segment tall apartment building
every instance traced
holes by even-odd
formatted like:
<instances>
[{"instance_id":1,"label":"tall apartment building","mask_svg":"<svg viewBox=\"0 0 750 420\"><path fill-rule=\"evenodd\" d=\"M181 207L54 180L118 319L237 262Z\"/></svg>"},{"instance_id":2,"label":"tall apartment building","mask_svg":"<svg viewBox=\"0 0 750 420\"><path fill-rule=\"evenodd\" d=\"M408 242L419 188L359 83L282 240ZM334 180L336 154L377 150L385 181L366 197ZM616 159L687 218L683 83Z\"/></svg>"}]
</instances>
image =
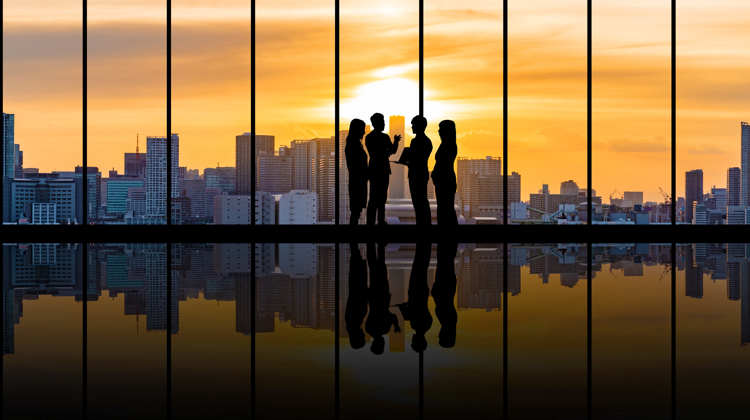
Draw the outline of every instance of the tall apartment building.
<instances>
[{"instance_id":1,"label":"tall apartment building","mask_svg":"<svg viewBox=\"0 0 750 420\"><path fill-rule=\"evenodd\" d=\"M727 173L727 206L737 206L741 204L742 191L741 174L741 169L738 167L734 167L732 168L728 168Z\"/></svg>"},{"instance_id":2,"label":"tall apartment building","mask_svg":"<svg viewBox=\"0 0 750 420\"><path fill-rule=\"evenodd\" d=\"M686 220L688 223L692 223L693 217L693 212L694 204L702 202L703 198L703 173L701 169L686 172L685 177L685 197L686 201L685 205L686 211Z\"/></svg>"},{"instance_id":3,"label":"tall apartment building","mask_svg":"<svg viewBox=\"0 0 750 420\"><path fill-rule=\"evenodd\" d=\"M313 192L317 193L318 203L318 207L317 222L329 222L333 223L335 218L335 172L338 166L334 155L332 152L330 155L317 157L313 159L313 163L317 171L316 175L313 179Z\"/></svg>"},{"instance_id":4,"label":"tall apartment building","mask_svg":"<svg viewBox=\"0 0 750 420\"><path fill-rule=\"evenodd\" d=\"M741 200L741 204L744 205L750 206L750 125L746 122L741 122L741 187L742 193Z\"/></svg>"},{"instance_id":5,"label":"tall apartment building","mask_svg":"<svg viewBox=\"0 0 750 420\"><path fill-rule=\"evenodd\" d=\"M580 189L576 182L572 180L568 180L561 183L560 192L560 194L567 195L578 195Z\"/></svg>"},{"instance_id":6,"label":"tall apartment building","mask_svg":"<svg viewBox=\"0 0 750 420\"><path fill-rule=\"evenodd\" d=\"M83 203L83 194L86 194L87 198L86 206L87 208L87 217L89 221L94 220L99 218L99 211L102 198L102 182L101 173L97 167L88 167L86 171L86 182L87 184L84 188L83 181L83 168L77 165L73 176L76 181L76 191L77 195L76 199L79 204L76 216L78 223L83 223L84 208L82 207ZM60 178L68 177L67 173Z\"/></svg>"},{"instance_id":7,"label":"tall apartment building","mask_svg":"<svg viewBox=\"0 0 750 420\"><path fill-rule=\"evenodd\" d=\"M167 189L168 170L167 165L167 140L166 136L151 136L147 137L147 153L146 212L148 216L161 216L166 217L167 211L167 199L179 197L179 136L176 134L171 134L171 166L169 169L170 189L168 194Z\"/></svg>"},{"instance_id":8,"label":"tall apartment building","mask_svg":"<svg viewBox=\"0 0 750 420\"><path fill-rule=\"evenodd\" d=\"M14 172L13 179L23 179L23 151L20 150L20 144L14 144Z\"/></svg>"},{"instance_id":9,"label":"tall apartment building","mask_svg":"<svg viewBox=\"0 0 750 420\"><path fill-rule=\"evenodd\" d=\"M252 160L251 137L251 133L246 133L236 136L236 148L235 153L236 165L235 194L240 195L251 195L252 173L253 164L257 165L257 157L263 154L273 154L275 149L275 137L268 135L256 135L256 163ZM256 178L257 176L257 166L256 168Z\"/></svg>"},{"instance_id":10,"label":"tall apartment building","mask_svg":"<svg viewBox=\"0 0 750 420\"><path fill-rule=\"evenodd\" d=\"M14 114L9 114L3 113L3 129L2 152L2 177L14 178L15 151L14 142Z\"/></svg>"},{"instance_id":11,"label":"tall apartment building","mask_svg":"<svg viewBox=\"0 0 750 420\"><path fill-rule=\"evenodd\" d=\"M206 218L206 181L201 179L186 179L180 181L180 196L188 198L190 200L191 210L189 217L196 218Z\"/></svg>"},{"instance_id":12,"label":"tall apartment building","mask_svg":"<svg viewBox=\"0 0 750 420\"><path fill-rule=\"evenodd\" d=\"M256 186L257 192L266 192L272 194L285 194L292 190L292 162L293 158L291 154L287 153L285 149L281 149L278 153L262 153L257 158L258 165Z\"/></svg>"},{"instance_id":13,"label":"tall apartment building","mask_svg":"<svg viewBox=\"0 0 750 420\"><path fill-rule=\"evenodd\" d=\"M484 159L472 159L461 157L457 157L457 190L456 199L460 200L461 214L466 214L465 207L470 204L471 182L471 175L475 173L482 176L493 177L502 176L501 158L488 156Z\"/></svg>"},{"instance_id":14,"label":"tall apartment building","mask_svg":"<svg viewBox=\"0 0 750 420\"><path fill-rule=\"evenodd\" d=\"M469 217L497 217L500 221L503 214L504 198L503 176L485 176L474 173L471 177L469 197L469 202L470 210L468 214ZM513 172L508 178L508 203L516 203L521 201L521 178L520 174Z\"/></svg>"},{"instance_id":15,"label":"tall apartment building","mask_svg":"<svg viewBox=\"0 0 750 420\"><path fill-rule=\"evenodd\" d=\"M710 190L709 194L709 198L714 201L713 210L719 211L723 215L727 215L728 197L728 190L725 188L718 188L714 185Z\"/></svg>"}]
</instances>

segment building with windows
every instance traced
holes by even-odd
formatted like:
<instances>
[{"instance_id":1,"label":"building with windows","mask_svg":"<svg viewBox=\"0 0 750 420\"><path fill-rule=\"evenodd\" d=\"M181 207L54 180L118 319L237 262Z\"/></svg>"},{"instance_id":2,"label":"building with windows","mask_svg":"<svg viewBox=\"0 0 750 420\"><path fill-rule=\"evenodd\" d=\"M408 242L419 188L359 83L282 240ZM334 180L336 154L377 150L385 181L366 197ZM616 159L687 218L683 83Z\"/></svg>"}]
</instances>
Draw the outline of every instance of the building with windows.
<instances>
[{"instance_id":1,"label":"building with windows","mask_svg":"<svg viewBox=\"0 0 750 420\"><path fill-rule=\"evenodd\" d=\"M145 178L146 174L147 154L133 153L124 153L124 175L129 176L141 178Z\"/></svg>"},{"instance_id":2,"label":"building with windows","mask_svg":"<svg viewBox=\"0 0 750 420\"><path fill-rule=\"evenodd\" d=\"M236 172L235 185L235 194L242 195L248 195L252 194L251 188L252 182L252 171L253 165L257 165L257 159L261 154L268 153L273 154L275 149L275 137L267 135L256 135L255 140L256 162L253 162L251 145L252 133L246 133L236 136L235 163ZM256 168L256 178L257 176L257 166Z\"/></svg>"},{"instance_id":3,"label":"building with windows","mask_svg":"<svg viewBox=\"0 0 750 420\"><path fill-rule=\"evenodd\" d=\"M282 195L279 200L279 207L278 224L317 224L318 206L318 195L314 192L303 190L292 190L291 192Z\"/></svg>"},{"instance_id":4,"label":"building with windows","mask_svg":"<svg viewBox=\"0 0 750 420\"><path fill-rule=\"evenodd\" d=\"M578 187L577 183L572 180L568 180L561 183L560 192L560 194L565 195L578 195L579 191L579 187Z\"/></svg>"},{"instance_id":5,"label":"building with windows","mask_svg":"<svg viewBox=\"0 0 750 420\"><path fill-rule=\"evenodd\" d=\"M128 210L128 200L129 190L132 188L144 188L145 184L144 180L140 178L120 177L115 178L109 178L107 181L106 197L107 207L107 213L110 214L124 215Z\"/></svg>"},{"instance_id":6,"label":"building with windows","mask_svg":"<svg viewBox=\"0 0 750 420\"><path fill-rule=\"evenodd\" d=\"M191 211L187 216L190 218L202 219L206 217L206 181L201 179L184 179L180 181L180 197L185 197L190 201Z\"/></svg>"},{"instance_id":7,"label":"building with windows","mask_svg":"<svg viewBox=\"0 0 750 420\"><path fill-rule=\"evenodd\" d=\"M743 205L750 206L750 125L746 122L741 122L741 204Z\"/></svg>"},{"instance_id":8,"label":"building with windows","mask_svg":"<svg viewBox=\"0 0 750 420\"><path fill-rule=\"evenodd\" d=\"M218 167L214 168L205 168L203 179L205 180L207 189L217 188L226 194L233 194L235 190L236 176L236 171L234 167Z\"/></svg>"},{"instance_id":9,"label":"building with windows","mask_svg":"<svg viewBox=\"0 0 750 420\"><path fill-rule=\"evenodd\" d=\"M23 151L20 150L20 144L14 144L14 173L13 178L23 179Z\"/></svg>"},{"instance_id":10,"label":"building with windows","mask_svg":"<svg viewBox=\"0 0 750 420\"><path fill-rule=\"evenodd\" d=\"M504 185L503 176L485 176L475 173L470 176L471 180L469 184L469 199L468 203L469 207L468 217L496 217L500 223L502 223L504 200ZM517 203L521 201L521 178L520 174L513 172L508 178L508 203Z\"/></svg>"},{"instance_id":11,"label":"building with windows","mask_svg":"<svg viewBox=\"0 0 750 420\"><path fill-rule=\"evenodd\" d=\"M254 201L251 196L227 195L215 196L213 202L214 207L213 224L241 225L247 225L252 224L253 212L253 205L255 205L255 224L276 224L276 205L274 196L266 192L257 191Z\"/></svg>"},{"instance_id":12,"label":"building with windows","mask_svg":"<svg viewBox=\"0 0 750 420\"><path fill-rule=\"evenodd\" d=\"M74 179L62 178L57 174L35 174L35 178L14 180L11 183L11 201L9 222L18 222L25 218L29 223L33 223L34 204L54 204L54 215L56 223L80 223L81 221L76 219L77 208L76 191L78 187ZM46 218L51 214L48 206L44 213ZM43 223L50 223L49 219L45 218Z\"/></svg>"},{"instance_id":13,"label":"building with windows","mask_svg":"<svg viewBox=\"0 0 750 420\"><path fill-rule=\"evenodd\" d=\"M292 190L292 156L285 147L274 153L263 153L257 156L258 168L256 175L257 179L256 186L257 191L273 194L285 194Z\"/></svg>"},{"instance_id":14,"label":"building with windows","mask_svg":"<svg viewBox=\"0 0 750 420\"><path fill-rule=\"evenodd\" d=\"M171 134L171 168L167 169L167 140L166 136L158 137L151 136L147 137L147 163L146 170L147 174L146 185L146 212L148 216L157 217L166 217L167 211L167 201L168 197L167 186L168 174L170 179L169 198L175 198L179 196L179 138L178 134Z\"/></svg>"},{"instance_id":15,"label":"building with windows","mask_svg":"<svg viewBox=\"0 0 750 420\"><path fill-rule=\"evenodd\" d=\"M742 190L741 189L741 169L738 167L734 167L732 168L728 168L727 173L727 206L734 206L741 205Z\"/></svg>"},{"instance_id":16,"label":"building with windows","mask_svg":"<svg viewBox=\"0 0 750 420\"><path fill-rule=\"evenodd\" d=\"M3 113L3 129L2 152L2 177L14 178L15 160L14 133L14 114L9 114Z\"/></svg>"},{"instance_id":17,"label":"building with windows","mask_svg":"<svg viewBox=\"0 0 750 420\"><path fill-rule=\"evenodd\" d=\"M624 191L623 196L624 200L632 202L632 205L643 205L644 202L643 197L643 192L636 192Z\"/></svg>"},{"instance_id":18,"label":"building with windows","mask_svg":"<svg viewBox=\"0 0 750 420\"><path fill-rule=\"evenodd\" d=\"M471 184L471 175L475 173L482 176L491 177L503 177L501 162L501 158L488 156L484 159L472 159L461 157L457 157L457 190L456 199L459 203L462 215L469 212L465 207L470 204Z\"/></svg>"},{"instance_id":19,"label":"building with windows","mask_svg":"<svg viewBox=\"0 0 750 420\"><path fill-rule=\"evenodd\" d=\"M685 195L686 221L691 224L693 220L693 214L694 204L702 202L703 198L703 171L699 169L686 172L685 177Z\"/></svg>"}]
</instances>

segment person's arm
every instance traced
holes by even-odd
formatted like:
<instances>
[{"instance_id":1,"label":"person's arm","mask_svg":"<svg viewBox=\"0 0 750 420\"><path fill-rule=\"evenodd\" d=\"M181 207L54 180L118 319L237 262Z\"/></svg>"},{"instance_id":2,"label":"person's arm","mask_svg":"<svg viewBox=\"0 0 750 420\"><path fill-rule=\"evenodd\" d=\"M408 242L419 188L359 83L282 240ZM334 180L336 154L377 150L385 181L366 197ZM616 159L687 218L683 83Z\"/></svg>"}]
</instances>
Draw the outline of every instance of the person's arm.
<instances>
[{"instance_id":1,"label":"person's arm","mask_svg":"<svg viewBox=\"0 0 750 420\"><path fill-rule=\"evenodd\" d=\"M385 135L387 139L388 147L387 149L390 155L391 155L395 154L398 150L398 145L401 139L401 135L395 135L394 138L395 141L392 144L389 135Z\"/></svg>"}]
</instances>

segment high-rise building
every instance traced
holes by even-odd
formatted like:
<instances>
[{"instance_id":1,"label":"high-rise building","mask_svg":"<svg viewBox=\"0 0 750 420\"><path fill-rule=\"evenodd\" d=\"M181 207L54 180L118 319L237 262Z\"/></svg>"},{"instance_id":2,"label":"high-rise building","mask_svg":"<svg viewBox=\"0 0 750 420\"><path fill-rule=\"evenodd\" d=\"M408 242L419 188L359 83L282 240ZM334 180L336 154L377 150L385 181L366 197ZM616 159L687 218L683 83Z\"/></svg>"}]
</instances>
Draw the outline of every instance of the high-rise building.
<instances>
[{"instance_id":1,"label":"high-rise building","mask_svg":"<svg viewBox=\"0 0 750 420\"><path fill-rule=\"evenodd\" d=\"M579 191L579 187L578 187L577 183L572 180L568 180L561 183L560 192L560 194L565 195L578 195Z\"/></svg>"},{"instance_id":2,"label":"high-rise building","mask_svg":"<svg viewBox=\"0 0 750 420\"><path fill-rule=\"evenodd\" d=\"M292 190L292 155L286 152L285 148L276 153L262 153L257 158L258 165L256 187L258 192L266 192L272 194L285 194Z\"/></svg>"},{"instance_id":3,"label":"high-rise building","mask_svg":"<svg viewBox=\"0 0 750 420\"><path fill-rule=\"evenodd\" d=\"M693 217L693 212L694 204L702 202L703 198L703 173L701 169L686 172L685 177L685 193L686 223L692 223Z\"/></svg>"},{"instance_id":4,"label":"high-rise building","mask_svg":"<svg viewBox=\"0 0 750 420\"><path fill-rule=\"evenodd\" d=\"M388 197L390 199L403 199L407 197L408 184L406 180L406 173L405 166L391 162L391 173ZM400 158L406 143L405 132L405 116L390 116L389 121L389 134L391 141L395 141L395 136L400 135L402 139L399 143L398 150L389 160L396 161Z\"/></svg>"},{"instance_id":5,"label":"high-rise building","mask_svg":"<svg viewBox=\"0 0 750 420\"><path fill-rule=\"evenodd\" d=\"M335 157L336 156L332 154L327 156L322 156L316 157L313 161L317 169L317 173L313 185L313 191L317 193L318 204L317 223L328 222L333 223L335 218L335 172L337 168Z\"/></svg>"},{"instance_id":6,"label":"high-rise building","mask_svg":"<svg viewBox=\"0 0 750 420\"><path fill-rule=\"evenodd\" d=\"M191 212L189 216L192 218L199 218L201 219L206 217L206 181L201 179L184 179L180 181L180 196L189 198L191 205Z\"/></svg>"},{"instance_id":7,"label":"high-rise building","mask_svg":"<svg viewBox=\"0 0 750 420\"><path fill-rule=\"evenodd\" d=\"M497 217L499 222L502 223L504 200L503 176L485 176L475 173L470 176L472 182L469 183L469 202L464 204L469 204L470 210L468 214L469 217ZM509 195L508 200L509 203L516 203L521 201L521 178L520 174L513 172L508 178L508 191Z\"/></svg>"},{"instance_id":8,"label":"high-rise building","mask_svg":"<svg viewBox=\"0 0 750 420\"><path fill-rule=\"evenodd\" d=\"M204 171L204 181L205 179L207 189L218 188L225 194L233 194L235 189L236 177L236 169L233 167L217 167L215 168L206 168Z\"/></svg>"},{"instance_id":9,"label":"high-rise building","mask_svg":"<svg viewBox=\"0 0 750 420\"><path fill-rule=\"evenodd\" d=\"M235 166L236 170L236 177L235 194L242 195L249 195L253 192L251 191L252 177L252 169L254 164L257 164L257 157L265 153L273 154L275 149L275 137L270 135L255 135L256 145L256 162L252 162L251 133L245 133L236 137L236 145L235 156L236 162Z\"/></svg>"},{"instance_id":10,"label":"high-rise building","mask_svg":"<svg viewBox=\"0 0 750 420\"><path fill-rule=\"evenodd\" d=\"M108 179L106 192L107 212L109 214L125 214L128 209L127 207L129 188L142 188L145 186L144 179L132 177L118 177Z\"/></svg>"},{"instance_id":11,"label":"high-rise building","mask_svg":"<svg viewBox=\"0 0 750 420\"><path fill-rule=\"evenodd\" d=\"M14 172L13 179L23 179L23 151L20 150L20 144L14 144Z\"/></svg>"},{"instance_id":12,"label":"high-rise building","mask_svg":"<svg viewBox=\"0 0 750 420\"><path fill-rule=\"evenodd\" d=\"M719 212L726 217L727 212L728 198L728 193L727 188L718 188L714 186L710 189L709 198L714 201L713 209Z\"/></svg>"},{"instance_id":13,"label":"high-rise building","mask_svg":"<svg viewBox=\"0 0 750 420\"><path fill-rule=\"evenodd\" d=\"M132 212L133 216L146 216L146 187L131 187L127 189L127 211Z\"/></svg>"},{"instance_id":14,"label":"high-rise building","mask_svg":"<svg viewBox=\"0 0 750 420\"><path fill-rule=\"evenodd\" d=\"M2 173L2 177L14 178L15 149L14 144L14 114L9 114L3 113L3 126Z\"/></svg>"},{"instance_id":15,"label":"high-rise building","mask_svg":"<svg viewBox=\"0 0 750 420\"><path fill-rule=\"evenodd\" d=\"M741 122L741 185L742 195L741 197L742 205L750 206L750 125L746 122Z\"/></svg>"},{"instance_id":16,"label":"high-rise building","mask_svg":"<svg viewBox=\"0 0 750 420\"><path fill-rule=\"evenodd\" d=\"M76 181L76 191L77 195L76 199L79 204L76 216L78 223L83 223L83 194L85 193L87 197L87 219L91 221L99 218L99 212L101 201L101 190L102 182L101 173L97 167L88 167L86 171L86 181L87 185L83 187L83 167L76 166L74 174L74 178ZM60 177L62 178L69 176L65 174Z\"/></svg>"},{"instance_id":17,"label":"high-rise building","mask_svg":"<svg viewBox=\"0 0 750 420\"><path fill-rule=\"evenodd\" d=\"M623 195L625 201L630 201L635 205L643 205L644 201L643 198L643 192L635 192L625 191Z\"/></svg>"},{"instance_id":18,"label":"high-rise building","mask_svg":"<svg viewBox=\"0 0 750 420\"><path fill-rule=\"evenodd\" d=\"M133 176L138 177L145 178L146 174L147 157L147 153L124 153L124 174L127 176Z\"/></svg>"},{"instance_id":19,"label":"high-rise building","mask_svg":"<svg viewBox=\"0 0 750 420\"><path fill-rule=\"evenodd\" d=\"M482 176L493 177L503 176L501 162L501 158L488 156L484 159L472 159L461 157L457 157L457 189L456 200L460 202L461 214L468 214L466 208L470 203L471 183L471 175L475 173Z\"/></svg>"},{"instance_id":20,"label":"high-rise building","mask_svg":"<svg viewBox=\"0 0 750 420\"><path fill-rule=\"evenodd\" d=\"M147 136L147 176L146 186L147 190L146 205L146 211L148 216L166 217L167 211L167 200L178 197L179 193L179 136L176 134L171 134L171 168L169 168L170 190L168 196L167 189L167 180L168 176L167 159L167 139L165 136L159 137Z\"/></svg>"},{"instance_id":21,"label":"high-rise building","mask_svg":"<svg viewBox=\"0 0 750 420\"><path fill-rule=\"evenodd\" d=\"M728 168L727 173L727 206L736 206L741 205L742 190L741 187L741 169L738 167L734 167L732 168Z\"/></svg>"}]
</instances>

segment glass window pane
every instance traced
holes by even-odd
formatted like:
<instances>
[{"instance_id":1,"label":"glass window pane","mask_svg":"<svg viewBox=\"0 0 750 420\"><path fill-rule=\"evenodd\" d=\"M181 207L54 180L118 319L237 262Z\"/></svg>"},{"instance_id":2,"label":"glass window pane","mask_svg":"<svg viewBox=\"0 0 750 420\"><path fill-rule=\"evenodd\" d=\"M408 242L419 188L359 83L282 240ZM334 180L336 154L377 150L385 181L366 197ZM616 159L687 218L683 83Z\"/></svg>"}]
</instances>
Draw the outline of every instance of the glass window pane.
<instances>
[{"instance_id":1,"label":"glass window pane","mask_svg":"<svg viewBox=\"0 0 750 420\"><path fill-rule=\"evenodd\" d=\"M593 12L593 172L594 185L604 200L602 220L611 222L628 221L643 224L651 222L670 222L668 201L662 193L671 194L671 25L670 2L631 1L627 2L606 0L595 2Z\"/></svg>"},{"instance_id":2,"label":"glass window pane","mask_svg":"<svg viewBox=\"0 0 750 420\"><path fill-rule=\"evenodd\" d=\"M82 200L84 191L81 174L82 156L82 14L80 1L66 0L3 1L3 192L4 222L44 224L83 224ZM89 216L97 216L98 200L95 175L90 197Z\"/></svg>"},{"instance_id":3,"label":"glass window pane","mask_svg":"<svg viewBox=\"0 0 750 420\"><path fill-rule=\"evenodd\" d=\"M166 7L164 3L141 0L128 0L117 2L102 0L90 0L88 4L88 154L89 166L97 167L96 176L100 177L100 201L99 218L102 223L125 224L166 224L167 194L166 127L167 122L166 97ZM176 168L179 164L179 148L173 146L172 165Z\"/></svg>"},{"instance_id":4,"label":"glass window pane","mask_svg":"<svg viewBox=\"0 0 750 420\"><path fill-rule=\"evenodd\" d=\"M516 171L523 179L521 200L528 203L528 211L520 205L513 217L518 223L547 224L568 223L584 223L586 211L582 203L587 203L587 169L586 30L586 2L570 0L529 2L509 1L508 77L509 115L509 176Z\"/></svg>"}]
</instances>

